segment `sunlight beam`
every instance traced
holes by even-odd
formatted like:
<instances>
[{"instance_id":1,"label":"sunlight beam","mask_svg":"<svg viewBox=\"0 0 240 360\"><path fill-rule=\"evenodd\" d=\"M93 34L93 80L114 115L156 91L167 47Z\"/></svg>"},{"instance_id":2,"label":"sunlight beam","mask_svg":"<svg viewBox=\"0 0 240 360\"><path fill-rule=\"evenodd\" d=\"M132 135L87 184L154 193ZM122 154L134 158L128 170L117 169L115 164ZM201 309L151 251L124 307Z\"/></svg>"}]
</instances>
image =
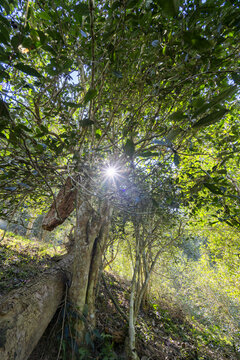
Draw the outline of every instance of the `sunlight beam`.
<instances>
[{"instance_id":1,"label":"sunlight beam","mask_svg":"<svg viewBox=\"0 0 240 360\"><path fill-rule=\"evenodd\" d=\"M111 166L110 166L106 168L105 173L108 178L114 179L118 174L117 169L115 167Z\"/></svg>"}]
</instances>

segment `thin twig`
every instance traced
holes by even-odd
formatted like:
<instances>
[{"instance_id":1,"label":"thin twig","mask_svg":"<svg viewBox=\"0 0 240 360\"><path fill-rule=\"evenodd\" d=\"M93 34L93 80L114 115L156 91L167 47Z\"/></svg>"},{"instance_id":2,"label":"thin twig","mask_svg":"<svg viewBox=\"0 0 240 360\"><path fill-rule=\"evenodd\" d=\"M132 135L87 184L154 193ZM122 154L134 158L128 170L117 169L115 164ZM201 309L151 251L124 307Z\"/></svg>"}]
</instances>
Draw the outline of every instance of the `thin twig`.
<instances>
[{"instance_id":1,"label":"thin twig","mask_svg":"<svg viewBox=\"0 0 240 360\"><path fill-rule=\"evenodd\" d=\"M59 348L57 358L57 360L59 360L59 357L61 353L63 339L64 331L65 322L66 310L66 306L68 291L68 286L66 283L66 288L64 302L63 319L62 323L61 336Z\"/></svg>"},{"instance_id":2,"label":"thin twig","mask_svg":"<svg viewBox=\"0 0 240 360\"><path fill-rule=\"evenodd\" d=\"M128 318L124 313L113 296L105 280L105 278L102 272L102 275L103 283L109 296L113 303L116 309L123 318L125 320L128 322Z\"/></svg>"}]
</instances>

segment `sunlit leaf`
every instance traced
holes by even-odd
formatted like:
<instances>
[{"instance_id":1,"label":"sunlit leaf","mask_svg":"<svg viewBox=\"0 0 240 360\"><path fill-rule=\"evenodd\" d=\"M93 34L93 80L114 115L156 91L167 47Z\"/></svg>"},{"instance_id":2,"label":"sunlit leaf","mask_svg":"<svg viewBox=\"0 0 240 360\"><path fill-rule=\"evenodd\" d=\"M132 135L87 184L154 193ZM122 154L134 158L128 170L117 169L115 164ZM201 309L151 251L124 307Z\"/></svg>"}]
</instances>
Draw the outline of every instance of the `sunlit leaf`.
<instances>
[{"instance_id":1,"label":"sunlit leaf","mask_svg":"<svg viewBox=\"0 0 240 360\"><path fill-rule=\"evenodd\" d=\"M200 128L202 127L211 125L217 122L222 119L225 114L230 110L227 109L222 109L218 111L215 111L206 116L202 118L194 124L193 123L192 128Z\"/></svg>"},{"instance_id":2,"label":"sunlit leaf","mask_svg":"<svg viewBox=\"0 0 240 360\"><path fill-rule=\"evenodd\" d=\"M212 97L209 101L201 105L195 112L193 116L196 116L207 111L209 109L218 104L220 104L230 97L236 93L238 89L237 86L229 86L229 87L216 96Z\"/></svg>"}]
</instances>

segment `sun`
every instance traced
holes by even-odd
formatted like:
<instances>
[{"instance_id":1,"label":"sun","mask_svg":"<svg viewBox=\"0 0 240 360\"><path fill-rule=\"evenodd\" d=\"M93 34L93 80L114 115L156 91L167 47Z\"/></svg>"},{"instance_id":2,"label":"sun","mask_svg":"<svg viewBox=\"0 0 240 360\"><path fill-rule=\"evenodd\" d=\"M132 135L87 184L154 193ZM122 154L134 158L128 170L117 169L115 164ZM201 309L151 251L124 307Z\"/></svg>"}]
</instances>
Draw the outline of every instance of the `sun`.
<instances>
[{"instance_id":1,"label":"sun","mask_svg":"<svg viewBox=\"0 0 240 360\"><path fill-rule=\"evenodd\" d=\"M105 173L106 177L113 179L117 177L118 175L118 171L116 167L112 166L108 166L105 170Z\"/></svg>"},{"instance_id":2,"label":"sun","mask_svg":"<svg viewBox=\"0 0 240 360\"><path fill-rule=\"evenodd\" d=\"M106 183L109 185L116 186L118 185L120 181L124 179L124 168L125 167L121 166L120 162L114 159L110 162L111 161L107 161L103 166L101 170L101 176L103 184Z\"/></svg>"}]
</instances>

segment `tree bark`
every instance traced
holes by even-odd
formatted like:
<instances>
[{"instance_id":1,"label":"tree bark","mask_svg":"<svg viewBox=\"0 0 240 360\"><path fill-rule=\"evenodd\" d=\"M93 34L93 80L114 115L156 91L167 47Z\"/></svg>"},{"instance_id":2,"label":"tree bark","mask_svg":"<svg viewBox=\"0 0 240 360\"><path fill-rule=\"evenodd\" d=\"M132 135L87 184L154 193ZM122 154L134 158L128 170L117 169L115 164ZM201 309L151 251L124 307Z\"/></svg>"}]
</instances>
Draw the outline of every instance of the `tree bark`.
<instances>
[{"instance_id":1,"label":"tree bark","mask_svg":"<svg viewBox=\"0 0 240 360\"><path fill-rule=\"evenodd\" d=\"M129 337L126 341L126 351L129 357L129 359L133 360L137 360L139 359L136 351L136 337L135 328L137 316L135 309L136 305L136 297L137 287L139 279L140 262L139 245L139 227L135 226L136 245L135 262L134 271L131 284L131 291L129 309L129 330L128 328Z\"/></svg>"},{"instance_id":2,"label":"tree bark","mask_svg":"<svg viewBox=\"0 0 240 360\"><path fill-rule=\"evenodd\" d=\"M109 231L109 222L106 218L101 227L99 235L96 239L94 243L89 275L87 294L88 313L91 319L91 324L94 328L96 324L95 311L95 303L97 287L98 282L99 278L99 271L101 267L102 261L102 256L106 247L106 244Z\"/></svg>"},{"instance_id":3,"label":"tree bark","mask_svg":"<svg viewBox=\"0 0 240 360\"><path fill-rule=\"evenodd\" d=\"M102 259L102 255L105 248L109 227L111 212L108 203L103 201L98 210L96 210L90 205L90 201L85 200L80 191L77 197L77 219L75 233L74 255L73 274L73 278L72 285L69 292L69 298L73 308L74 316L72 320L74 327L75 340L78 346L82 345L86 328L94 328L95 324L95 300L96 286L98 278L98 274Z\"/></svg>"},{"instance_id":4,"label":"tree bark","mask_svg":"<svg viewBox=\"0 0 240 360\"><path fill-rule=\"evenodd\" d=\"M108 235L111 215L111 209L108 203L107 194L105 200L99 200L94 196L91 195L91 186L88 179L84 180L80 177L73 188L70 176L64 185L60 190L43 222L43 228L49 230L53 229L65 220L76 206L76 216L75 239L73 251L74 255L72 284L69 291L69 300L72 307L72 319L74 339L77 346L75 350L82 345L86 329L95 327L95 306L96 288L99 270L102 260L102 256L105 249Z\"/></svg>"},{"instance_id":5,"label":"tree bark","mask_svg":"<svg viewBox=\"0 0 240 360\"><path fill-rule=\"evenodd\" d=\"M14 290L0 300L0 360L27 360L40 339L60 304L64 294L66 283L70 279L67 275L71 270L73 255L68 255L52 269L37 278L37 279L20 289Z\"/></svg>"},{"instance_id":6,"label":"tree bark","mask_svg":"<svg viewBox=\"0 0 240 360\"><path fill-rule=\"evenodd\" d=\"M59 225L63 223L69 216L75 208L76 188L73 186L71 177L68 177L64 186L62 186L51 207L49 211L43 220L42 226L44 230L52 231L54 229Z\"/></svg>"}]
</instances>

